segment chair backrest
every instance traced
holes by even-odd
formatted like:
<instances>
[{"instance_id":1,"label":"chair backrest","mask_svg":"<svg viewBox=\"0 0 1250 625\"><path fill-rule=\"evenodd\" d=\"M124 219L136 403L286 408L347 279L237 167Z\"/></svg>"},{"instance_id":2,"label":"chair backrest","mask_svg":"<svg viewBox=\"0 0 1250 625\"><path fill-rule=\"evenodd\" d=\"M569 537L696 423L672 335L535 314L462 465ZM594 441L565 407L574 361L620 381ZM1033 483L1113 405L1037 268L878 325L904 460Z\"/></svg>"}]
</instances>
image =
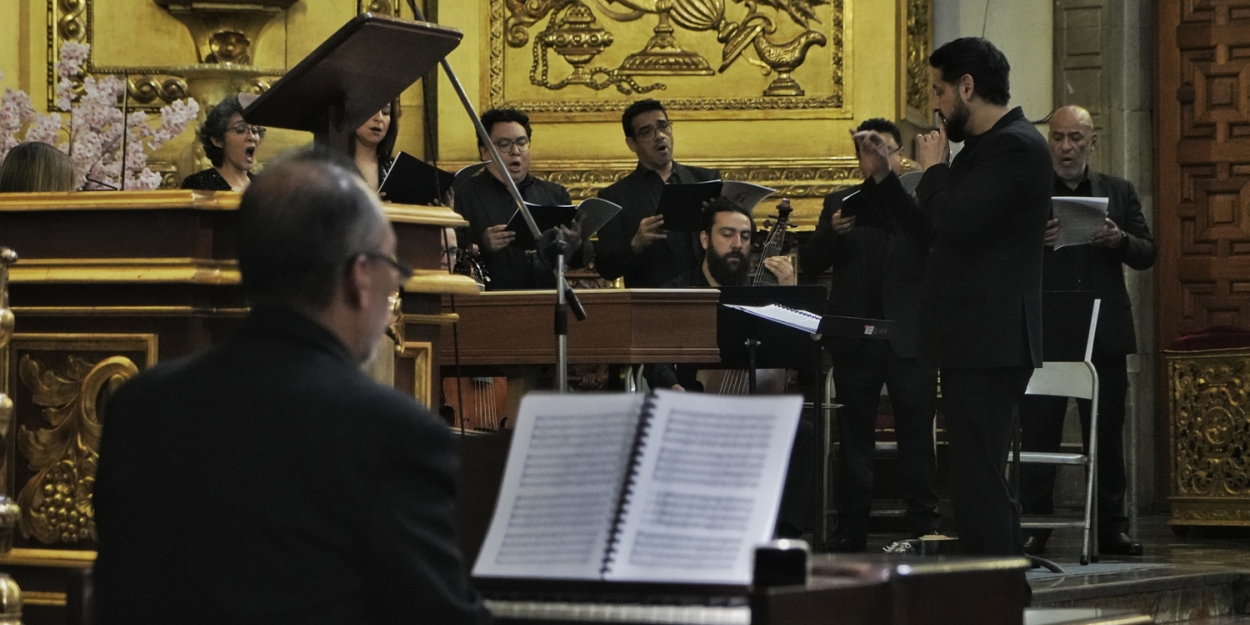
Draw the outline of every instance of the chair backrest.
<instances>
[{"instance_id":1,"label":"chair backrest","mask_svg":"<svg viewBox=\"0 0 1250 625\"><path fill-rule=\"evenodd\" d=\"M1026 394L1093 399L1096 392L1097 374L1091 361L1101 300L1093 298L1089 317L1083 361L1044 361L1042 367L1035 370L1026 389ZM1051 314L1060 314L1052 308Z\"/></svg>"}]
</instances>

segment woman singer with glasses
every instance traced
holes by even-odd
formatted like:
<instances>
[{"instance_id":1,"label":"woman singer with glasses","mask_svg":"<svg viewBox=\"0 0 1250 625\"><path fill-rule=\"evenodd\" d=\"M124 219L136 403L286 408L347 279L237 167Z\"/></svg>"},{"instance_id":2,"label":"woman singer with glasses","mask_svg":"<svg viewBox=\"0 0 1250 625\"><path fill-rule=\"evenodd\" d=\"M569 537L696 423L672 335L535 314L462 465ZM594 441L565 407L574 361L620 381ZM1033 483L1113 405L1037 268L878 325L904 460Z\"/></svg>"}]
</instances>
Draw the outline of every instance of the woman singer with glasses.
<instances>
[{"instance_id":1,"label":"woman singer with glasses","mask_svg":"<svg viewBox=\"0 0 1250 625\"><path fill-rule=\"evenodd\" d=\"M181 188L212 191L244 191L252 179L251 170L255 162L255 153L266 132L266 128L248 125L243 118L243 109L236 95L224 99L209 112L199 134L204 150L213 167L193 174L183 180Z\"/></svg>"}]
</instances>

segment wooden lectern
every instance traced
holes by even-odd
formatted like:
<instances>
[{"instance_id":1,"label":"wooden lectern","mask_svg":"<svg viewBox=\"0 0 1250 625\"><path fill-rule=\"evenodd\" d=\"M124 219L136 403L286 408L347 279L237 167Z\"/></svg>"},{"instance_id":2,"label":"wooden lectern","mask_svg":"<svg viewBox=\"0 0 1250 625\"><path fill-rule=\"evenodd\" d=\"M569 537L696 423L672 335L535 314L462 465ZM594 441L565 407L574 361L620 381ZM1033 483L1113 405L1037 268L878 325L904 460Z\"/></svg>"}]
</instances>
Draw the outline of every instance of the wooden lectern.
<instances>
[{"instance_id":1,"label":"wooden lectern","mask_svg":"<svg viewBox=\"0 0 1250 625\"><path fill-rule=\"evenodd\" d=\"M348 22L244 110L243 115L247 123L312 132L317 145L354 154L352 140L355 130L430 70L461 42L463 34L457 29L396 18L365 13Z\"/></svg>"}]
</instances>

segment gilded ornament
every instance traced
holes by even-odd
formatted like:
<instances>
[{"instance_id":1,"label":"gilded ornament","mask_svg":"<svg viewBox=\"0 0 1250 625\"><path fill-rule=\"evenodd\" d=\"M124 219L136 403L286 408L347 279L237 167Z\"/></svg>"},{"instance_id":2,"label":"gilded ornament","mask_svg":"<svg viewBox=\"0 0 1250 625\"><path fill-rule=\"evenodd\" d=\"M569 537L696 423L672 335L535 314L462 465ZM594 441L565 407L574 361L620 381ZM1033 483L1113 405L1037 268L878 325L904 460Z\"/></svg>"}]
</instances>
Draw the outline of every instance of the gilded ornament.
<instances>
[{"instance_id":1,"label":"gilded ornament","mask_svg":"<svg viewBox=\"0 0 1250 625\"><path fill-rule=\"evenodd\" d=\"M907 80L905 88L907 107L924 116L929 109L929 96L928 60L932 46L930 0L908 0L907 17L906 58Z\"/></svg>"},{"instance_id":2,"label":"gilded ornament","mask_svg":"<svg viewBox=\"0 0 1250 625\"><path fill-rule=\"evenodd\" d=\"M1215 357L1169 357L1169 364L1172 416L1173 477L1172 492L1175 497L1250 497L1250 415L1244 410L1250 395L1250 359L1241 354Z\"/></svg>"},{"instance_id":3,"label":"gilded ornament","mask_svg":"<svg viewBox=\"0 0 1250 625\"><path fill-rule=\"evenodd\" d=\"M35 474L22 488L18 497L21 513L20 529L24 537L32 537L43 544L76 543L95 539L94 512L91 500L97 465L102 425L99 404L111 396L122 383L138 372L136 365L127 357L113 356L94 364L76 356L69 356L65 371L54 372L28 354L23 356L19 364L19 377L31 394L33 403L42 407L41 415L49 427L33 430L23 425L18 430L18 449Z\"/></svg>"}]
</instances>

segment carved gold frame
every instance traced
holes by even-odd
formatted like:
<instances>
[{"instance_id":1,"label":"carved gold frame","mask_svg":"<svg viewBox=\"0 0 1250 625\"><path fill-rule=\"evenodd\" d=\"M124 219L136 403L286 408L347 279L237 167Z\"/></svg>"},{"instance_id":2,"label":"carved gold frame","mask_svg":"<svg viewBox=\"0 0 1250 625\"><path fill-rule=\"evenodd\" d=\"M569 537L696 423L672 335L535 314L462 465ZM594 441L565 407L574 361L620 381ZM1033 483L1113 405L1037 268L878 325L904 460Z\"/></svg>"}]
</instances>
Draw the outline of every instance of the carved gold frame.
<instances>
[{"instance_id":1,"label":"carved gold frame","mask_svg":"<svg viewBox=\"0 0 1250 625\"><path fill-rule=\"evenodd\" d=\"M906 44L900 47L899 67L903 69L900 73L899 98L900 96L899 117L922 127L932 126L929 99L928 58L933 49L932 32L932 0L903 0L906 4L906 11L901 14L899 39Z\"/></svg>"},{"instance_id":2,"label":"carved gold frame","mask_svg":"<svg viewBox=\"0 0 1250 625\"><path fill-rule=\"evenodd\" d=\"M56 110L55 93L58 78L56 69L61 44L68 42L94 43L94 0L47 0L47 111ZM112 66L97 66L94 60L94 46L82 68L89 74L121 75L127 83L127 105L130 109L152 111L190 94L189 89L183 77L170 72L171 68ZM270 79L281 75L283 70L268 69L261 70L265 74L249 80L248 88L258 93L268 88ZM173 166L164 164L153 164L153 170L165 173ZM374 0L375 4L385 0Z\"/></svg>"},{"instance_id":3,"label":"carved gold frame","mask_svg":"<svg viewBox=\"0 0 1250 625\"><path fill-rule=\"evenodd\" d=\"M413 386L412 391L413 397L427 407L431 407L431 402L433 395L432 348L433 343L426 341L406 341L404 345L404 353L398 357L413 360ZM405 315L405 323L411 322L410 316Z\"/></svg>"},{"instance_id":4,"label":"carved gold frame","mask_svg":"<svg viewBox=\"0 0 1250 625\"><path fill-rule=\"evenodd\" d=\"M0 382L4 387L4 391L16 400L16 368L11 360L19 350L121 352L143 351L146 363L137 363L145 369L157 365L159 354L159 336L154 333L90 334L80 333L16 333L9 345L0 351ZM40 566L87 567L95 560L95 550L59 549L51 546L42 548L15 548L0 559L0 563ZM3 470L5 492L17 500L14 466L11 460L16 458L16 437L10 433L5 440ZM18 424L16 417L11 426L15 431Z\"/></svg>"},{"instance_id":5,"label":"carved gold frame","mask_svg":"<svg viewBox=\"0 0 1250 625\"><path fill-rule=\"evenodd\" d=\"M843 78L845 72L843 51L847 38L845 23L849 13L843 0L831 0L832 11L831 40L827 49L832 56L834 94L817 97L679 98L664 98L664 105L670 110L716 113L734 111L765 111L820 112L822 117L850 118L851 114L846 105L846 91ZM559 114L566 120L570 114L595 119L612 119L631 103L632 99L598 99L579 101L553 100L507 100L504 96L504 53L506 45L504 31L504 0L489 0L489 36L487 44L489 67L487 79L488 108L507 106L531 113L546 114Z\"/></svg>"}]
</instances>

